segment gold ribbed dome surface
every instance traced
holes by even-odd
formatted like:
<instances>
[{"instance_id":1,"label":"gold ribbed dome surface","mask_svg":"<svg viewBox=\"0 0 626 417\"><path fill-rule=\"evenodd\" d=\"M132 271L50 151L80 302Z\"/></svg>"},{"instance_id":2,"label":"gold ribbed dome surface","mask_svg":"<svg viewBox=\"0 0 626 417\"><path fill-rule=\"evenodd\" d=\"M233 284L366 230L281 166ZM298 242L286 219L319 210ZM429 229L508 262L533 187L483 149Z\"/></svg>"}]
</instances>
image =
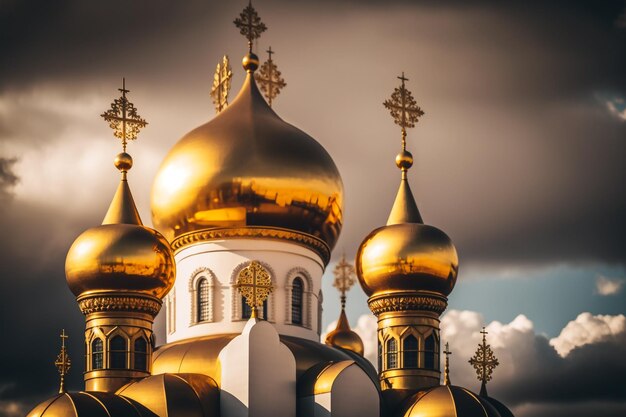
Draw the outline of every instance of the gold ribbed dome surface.
<instances>
[{"instance_id":1,"label":"gold ribbed dome surface","mask_svg":"<svg viewBox=\"0 0 626 417\"><path fill-rule=\"evenodd\" d=\"M335 347L352 351L362 356L364 353L364 346L362 340L359 335L350 328L345 311L342 309L336 328L326 335L325 344Z\"/></svg>"},{"instance_id":2,"label":"gold ribbed dome surface","mask_svg":"<svg viewBox=\"0 0 626 417\"><path fill-rule=\"evenodd\" d=\"M371 296L386 293L397 293L417 290L434 292L446 296L451 292L456 282L458 267L458 258L456 250L449 237L443 232L435 227L417 223L400 223L386 226L376 229L365 238L358 251L356 266L360 284L367 295Z\"/></svg>"},{"instance_id":3,"label":"gold ribbed dome surface","mask_svg":"<svg viewBox=\"0 0 626 417\"><path fill-rule=\"evenodd\" d=\"M241 91L232 104L210 121L186 134L171 150L160 167L153 185L151 201L153 223L170 241L186 233L205 229L249 226L284 229L312 235L322 240L332 249L338 238L342 226L343 186L340 175L332 159L323 147L310 136L282 120L267 104L258 90L252 73L248 73Z\"/></svg>"},{"instance_id":4,"label":"gold ribbed dome surface","mask_svg":"<svg viewBox=\"0 0 626 417\"><path fill-rule=\"evenodd\" d=\"M41 403L28 413L26 417L158 417L142 405L111 393L99 392L82 392L76 392L59 394Z\"/></svg>"},{"instance_id":5,"label":"gold ribbed dome surface","mask_svg":"<svg viewBox=\"0 0 626 417\"><path fill-rule=\"evenodd\" d=\"M463 387L443 385L416 394L407 400L407 404L405 410L401 415L407 417L501 417L500 413L487 401Z\"/></svg>"},{"instance_id":6,"label":"gold ribbed dome surface","mask_svg":"<svg viewBox=\"0 0 626 417\"><path fill-rule=\"evenodd\" d=\"M71 291L77 296L106 292L134 292L161 298L174 286L175 274L175 267L173 254L168 242L159 232L142 225L129 189L127 181L123 179L120 184L102 225L86 230L74 242L68 252L65 265L67 282Z\"/></svg>"}]
</instances>

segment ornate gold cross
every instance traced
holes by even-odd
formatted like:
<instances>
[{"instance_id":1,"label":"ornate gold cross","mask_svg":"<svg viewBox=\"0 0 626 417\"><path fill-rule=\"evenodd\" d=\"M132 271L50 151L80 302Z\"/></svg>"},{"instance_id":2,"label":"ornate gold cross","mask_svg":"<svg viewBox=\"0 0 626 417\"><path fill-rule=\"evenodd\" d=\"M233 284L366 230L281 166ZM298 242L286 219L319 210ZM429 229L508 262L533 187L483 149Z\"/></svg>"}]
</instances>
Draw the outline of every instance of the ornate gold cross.
<instances>
[{"instance_id":1,"label":"ornate gold cross","mask_svg":"<svg viewBox=\"0 0 626 417\"><path fill-rule=\"evenodd\" d=\"M249 52L252 52L253 41L259 38L262 32L266 31L267 29L266 25L261 20L256 10L253 8L250 0L248 6L241 12L239 17L234 20L235 26L240 29L240 33L247 38L248 42Z\"/></svg>"},{"instance_id":2,"label":"ornate gold cross","mask_svg":"<svg viewBox=\"0 0 626 417\"><path fill-rule=\"evenodd\" d=\"M499 363L490 346L486 342L486 332L485 327L483 327L481 333L483 335L481 344L479 345L475 354L468 362L476 369L477 377L481 382L481 387L480 396L487 396L486 383L491 380L493 371L499 364Z\"/></svg>"},{"instance_id":3,"label":"ornate gold cross","mask_svg":"<svg viewBox=\"0 0 626 417\"><path fill-rule=\"evenodd\" d=\"M69 372L71 365L71 361L68 355L66 350L65 341L69 336L66 334L64 328L60 336L62 342L61 346L61 350L54 364L57 368L59 372L60 376L60 387L59 392L60 394L65 392L65 388L64 381L65 376Z\"/></svg>"},{"instance_id":4,"label":"ornate gold cross","mask_svg":"<svg viewBox=\"0 0 626 417\"><path fill-rule=\"evenodd\" d=\"M401 80L401 86L395 88L390 98L384 101L383 104L389 111L394 120L394 122L402 128L402 149L406 151L406 128L413 128L415 124L424 113L420 107L417 104L410 91L405 86L405 81L408 81L403 72L401 76L397 78Z\"/></svg>"},{"instance_id":5,"label":"ornate gold cross","mask_svg":"<svg viewBox=\"0 0 626 417\"><path fill-rule=\"evenodd\" d=\"M121 89L117 89L123 94L120 98L114 100L111 105L111 108L101 115L105 121L109 123L110 128L114 130L114 136L122 140L123 152L126 152L127 141L137 139L140 130L148 124L145 120L138 115L137 110L132 103L127 99L126 94L131 91L125 88L125 78L123 78L123 85Z\"/></svg>"},{"instance_id":6,"label":"ornate gold cross","mask_svg":"<svg viewBox=\"0 0 626 417\"><path fill-rule=\"evenodd\" d=\"M342 309L345 309L346 298L346 294L356 282L355 275L355 270L354 266L346 261L344 254L336 265L334 271L335 278L333 284L333 286L339 290L341 294L341 301Z\"/></svg>"},{"instance_id":7,"label":"ornate gold cross","mask_svg":"<svg viewBox=\"0 0 626 417\"><path fill-rule=\"evenodd\" d=\"M444 385L450 385L449 368L449 357L452 353L449 349L449 344L450 343L446 342L445 349L443 352L445 355L444 378Z\"/></svg>"},{"instance_id":8,"label":"ornate gold cross","mask_svg":"<svg viewBox=\"0 0 626 417\"><path fill-rule=\"evenodd\" d=\"M259 71L255 73L255 79L259 84L270 106L272 106L272 102L280 92L280 90L287 85L282 77L280 72L272 59L273 52L270 45L270 48L266 51L269 55L268 61L264 62Z\"/></svg>"},{"instance_id":9,"label":"ornate gold cross","mask_svg":"<svg viewBox=\"0 0 626 417\"><path fill-rule=\"evenodd\" d=\"M231 88L232 70L229 61L228 56L224 55L221 63L218 63L214 74L214 80L210 94L218 114L220 112L228 106L228 96Z\"/></svg>"},{"instance_id":10,"label":"ornate gold cross","mask_svg":"<svg viewBox=\"0 0 626 417\"><path fill-rule=\"evenodd\" d=\"M240 271L236 281L235 286L245 299L247 304L251 307L252 311L251 318L257 318L257 310L269 296L273 289L270 274L258 261L252 261L250 265Z\"/></svg>"}]
</instances>

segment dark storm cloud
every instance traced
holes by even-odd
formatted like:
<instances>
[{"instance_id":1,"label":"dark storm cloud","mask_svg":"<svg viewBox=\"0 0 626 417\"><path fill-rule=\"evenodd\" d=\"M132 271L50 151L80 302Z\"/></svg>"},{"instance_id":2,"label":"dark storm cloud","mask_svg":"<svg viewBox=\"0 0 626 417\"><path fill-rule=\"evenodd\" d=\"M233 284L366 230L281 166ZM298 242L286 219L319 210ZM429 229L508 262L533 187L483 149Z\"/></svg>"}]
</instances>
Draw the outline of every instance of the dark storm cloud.
<instances>
[{"instance_id":1,"label":"dark storm cloud","mask_svg":"<svg viewBox=\"0 0 626 417\"><path fill-rule=\"evenodd\" d=\"M4 206L0 226L4 236L0 243L0 249L3 259L0 263L0 294L4 295L0 308L0 332L3 340L0 361L0 415L19 415L22 406L28 408L55 393L58 388L58 374L53 364L60 347L59 332L64 327L70 335L68 350L73 362L68 381L69 388L81 389L82 373L84 319L64 281L64 261L67 243L94 219L70 219L52 209L21 203L14 200ZM10 404L21 404L13 409Z\"/></svg>"},{"instance_id":2,"label":"dark storm cloud","mask_svg":"<svg viewBox=\"0 0 626 417\"><path fill-rule=\"evenodd\" d=\"M283 117L317 137L336 160L346 185L346 223L340 244L350 254L369 231L385 222L400 177L392 163L399 139L380 103L393 89L397 72L407 70L416 97L428 114L408 138L417 163L410 173L413 189L425 219L447 231L455 241L463 262L537 263L542 262L626 262L625 191L626 122L607 112L603 94L626 98L626 31L617 23L624 12L624 2L317 2L257 1L256 7L271 29L261 41L277 42L279 64L289 84L276 107ZM127 74L133 81L133 98L152 128L145 142L165 152L179 136L210 115L207 93L214 63L226 50L241 53L243 43L230 23L246 2L185 1L12 1L0 3L0 142L18 144L20 151L64 143L66 129L79 123L74 115L62 111L54 100L43 104L34 93L51 88L65 92L80 105L79 97L107 90L103 108L108 106L112 82ZM56 205L13 199L0 218L0 294L12 294L0 303L2 334L11 336L0 353L0 401L37 402L56 391L58 378L52 363L58 351L58 331L64 326L69 332L73 367L69 388L81 388L83 318L64 282L64 256L74 238L85 228L98 224L105 207L76 216L59 207L73 207L80 196L69 195ZM529 366L520 383L503 389L503 398L519 405L525 398L546 405L574 398L567 391L582 395L588 380L602 389L590 386L585 398L603 400L624 394L623 385L609 383L596 372L624 355L614 345L583 347L564 359L549 351L546 340L537 338L535 356L516 358ZM0 165L0 189L11 190L19 173L7 158ZM68 176L64 159L48 179ZM149 191L135 186L137 202ZM85 125L85 137L98 129ZM38 166L21 166L30 173ZM101 122L93 111L94 125ZM624 375L623 362L616 364Z\"/></svg>"}]
</instances>

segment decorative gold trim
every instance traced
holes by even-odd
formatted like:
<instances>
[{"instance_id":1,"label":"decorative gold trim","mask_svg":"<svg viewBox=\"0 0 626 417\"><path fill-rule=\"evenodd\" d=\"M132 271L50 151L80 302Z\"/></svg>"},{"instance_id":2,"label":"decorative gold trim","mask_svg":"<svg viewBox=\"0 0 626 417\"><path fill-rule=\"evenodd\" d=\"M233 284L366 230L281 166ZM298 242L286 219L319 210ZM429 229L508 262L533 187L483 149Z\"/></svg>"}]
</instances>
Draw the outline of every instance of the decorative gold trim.
<instances>
[{"instance_id":1,"label":"decorative gold trim","mask_svg":"<svg viewBox=\"0 0 626 417\"><path fill-rule=\"evenodd\" d=\"M136 295L119 295L93 294L79 297L77 300L79 308L84 315L98 312L111 311L134 311L147 313L155 317L160 310L163 302L157 298L146 295L142 296Z\"/></svg>"},{"instance_id":2,"label":"decorative gold trim","mask_svg":"<svg viewBox=\"0 0 626 417\"><path fill-rule=\"evenodd\" d=\"M413 310L431 311L440 314L444 312L447 307L447 299L443 297L435 295L411 295L407 294L389 295L386 294L372 297L368 301L368 306L374 315L378 315L385 312L396 311L415 311Z\"/></svg>"},{"instance_id":3,"label":"decorative gold trim","mask_svg":"<svg viewBox=\"0 0 626 417\"><path fill-rule=\"evenodd\" d=\"M190 232L182 235L178 237L171 242L172 249L176 253L185 247L200 242L228 238L262 238L279 240L283 240L299 244L312 250L318 254L326 266L330 259L330 249L326 243L317 237L303 233L279 228L249 226L238 228L222 228L208 229Z\"/></svg>"}]
</instances>

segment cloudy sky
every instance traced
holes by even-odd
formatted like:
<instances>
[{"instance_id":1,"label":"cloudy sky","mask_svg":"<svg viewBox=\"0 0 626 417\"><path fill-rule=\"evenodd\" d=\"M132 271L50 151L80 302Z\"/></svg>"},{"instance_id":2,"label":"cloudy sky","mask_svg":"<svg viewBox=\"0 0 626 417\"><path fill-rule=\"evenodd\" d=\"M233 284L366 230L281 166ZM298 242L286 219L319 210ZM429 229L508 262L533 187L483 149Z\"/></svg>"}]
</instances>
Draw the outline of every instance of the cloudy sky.
<instances>
[{"instance_id":1,"label":"cloudy sky","mask_svg":"<svg viewBox=\"0 0 626 417\"><path fill-rule=\"evenodd\" d=\"M277 50L275 59L288 84L273 106L280 116L311 134L330 152L342 174L346 191L345 225L332 262L344 251L351 258L365 235L385 222L400 179L393 160L399 148L399 133L381 103L392 92L400 72L406 72L409 87L426 114L409 134L408 145L416 160L409 177L424 220L448 232L457 246L461 264L459 280L442 323L443 338L452 344L452 382L478 391L479 386L468 364L484 324L501 363L488 390L521 416L626 415L626 234L624 216L626 209L626 4L621 1L590 2L302 1L256 0L255 5L268 28L257 48ZM80 389L83 319L64 281L63 267L66 251L80 231L100 223L119 179L111 160L120 147L99 115L109 106L124 75L139 113L151 123L129 148L135 160L130 183L144 222L150 223L149 195L152 180L165 153L180 137L215 114L208 94L216 62L226 53L233 59L235 94L244 76L237 62L245 51L245 42L231 23L246 1L110 1L106 2L1 0L0 5L0 250L0 334L0 416L18 416L56 390L57 378L53 363L61 327L73 334L70 349L75 364L69 387ZM356 287L349 296L349 315L372 354L374 324L363 293ZM325 324L331 326L339 311L329 273L325 277Z\"/></svg>"}]
</instances>

